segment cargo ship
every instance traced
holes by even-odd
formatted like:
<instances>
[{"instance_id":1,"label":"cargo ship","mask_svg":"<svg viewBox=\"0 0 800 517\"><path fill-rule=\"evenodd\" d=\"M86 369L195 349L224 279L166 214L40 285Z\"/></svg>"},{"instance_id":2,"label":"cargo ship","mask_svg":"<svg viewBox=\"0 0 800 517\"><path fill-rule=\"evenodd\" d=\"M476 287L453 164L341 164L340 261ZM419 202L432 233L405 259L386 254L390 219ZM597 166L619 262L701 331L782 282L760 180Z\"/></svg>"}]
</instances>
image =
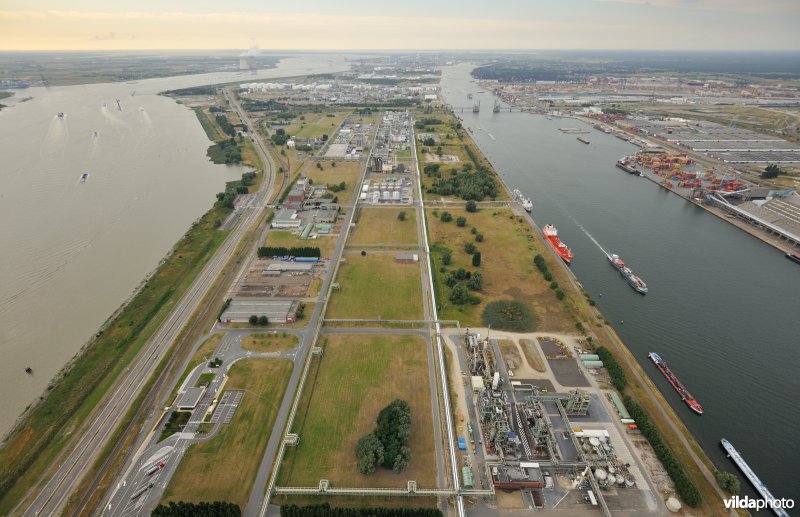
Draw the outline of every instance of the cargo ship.
<instances>
[{"instance_id":1,"label":"cargo ship","mask_svg":"<svg viewBox=\"0 0 800 517\"><path fill-rule=\"evenodd\" d=\"M590 144L590 141L582 137L577 137L577 140L585 144Z\"/></svg>"},{"instance_id":2,"label":"cargo ship","mask_svg":"<svg viewBox=\"0 0 800 517\"><path fill-rule=\"evenodd\" d=\"M557 229L551 224L547 224L542 229L543 235L553 248L566 264L571 264L571 261L574 256L570 249L559 239Z\"/></svg>"},{"instance_id":3,"label":"cargo ship","mask_svg":"<svg viewBox=\"0 0 800 517\"><path fill-rule=\"evenodd\" d=\"M789 517L789 514L782 508L776 506L780 501L771 494L764 483L760 480L738 452L729 441L723 438L721 444L726 453L735 463L765 501L767 501L767 507L771 508L775 514L781 517Z\"/></svg>"},{"instance_id":4,"label":"cargo ship","mask_svg":"<svg viewBox=\"0 0 800 517\"><path fill-rule=\"evenodd\" d=\"M788 259L796 263L800 264L800 256L797 255L792 253L787 253L786 256Z\"/></svg>"},{"instance_id":5,"label":"cargo ship","mask_svg":"<svg viewBox=\"0 0 800 517\"><path fill-rule=\"evenodd\" d=\"M617 161L616 166L621 169L630 174L637 175L641 175L639 171L635 167L635 162L633 156L625 156Z\"/></svg>"},{"instance_id":6,"label":"cargo ship","mask_svg":"<svg viewBox=\"0 0 800 517\"><path fill-rule=\"evenodd\" d=\"M627 267L619 256L615 254L611 254L607 256L612 266L619 271L629 285L640 294L646 294L648 291L646 284Z\"/></svg>"},{"instance_id":7,"label":"cargo ship","mask_svg":"<svg viewBox=\"0 0 800 517\"><path fill-rule=\"evenodd\" d=\"M523 195L519 189L514 189L512 192L515 202L519 203L529 214L532 210L532 204L531 200L527 198Z\"/></svg>"},{"instance_id":8,"label":"cargo ship","mask_svg":"<svg viewBox=\"0 0 800 517\"><path fill-rule=\"evenodd\" d=\"M691 410L700 415L704 413L702 407L669 368L666 363L658 354L652 352L647 354L656 366L667 379L672 386L679 394L684 402L689 406Z\"/></svg>"}]
</instances>

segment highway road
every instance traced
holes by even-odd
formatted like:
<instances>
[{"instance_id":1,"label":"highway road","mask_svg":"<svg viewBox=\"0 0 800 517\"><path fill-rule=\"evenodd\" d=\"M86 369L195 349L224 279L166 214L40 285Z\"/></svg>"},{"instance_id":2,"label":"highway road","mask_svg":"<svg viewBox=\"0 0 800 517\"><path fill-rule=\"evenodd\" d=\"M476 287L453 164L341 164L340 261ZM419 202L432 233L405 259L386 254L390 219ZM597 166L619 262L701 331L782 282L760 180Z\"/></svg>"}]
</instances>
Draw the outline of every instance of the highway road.
<instances>
[{"instance_id":1,"label":"highway road","mask_svg":"<svg viewBox=\"0 0 800 517\"><path fill-rule=\"evenodd\" d=\"M186 292L128 368L120 377L76 434L71 444L57 461L55 469L51 468L47 482L36 488L37 496L24 512L25 516L51 515L59 513L70 496L93 464L120 422L171 346L201 304L203 300L249 230L261 221L266 211L264 200L275 185L276 176L272 162L258 138L256 148L261 156L269 179L264 181L256 197L255 206L245 207L238 223Z\"/></svg>"}]
</instances>

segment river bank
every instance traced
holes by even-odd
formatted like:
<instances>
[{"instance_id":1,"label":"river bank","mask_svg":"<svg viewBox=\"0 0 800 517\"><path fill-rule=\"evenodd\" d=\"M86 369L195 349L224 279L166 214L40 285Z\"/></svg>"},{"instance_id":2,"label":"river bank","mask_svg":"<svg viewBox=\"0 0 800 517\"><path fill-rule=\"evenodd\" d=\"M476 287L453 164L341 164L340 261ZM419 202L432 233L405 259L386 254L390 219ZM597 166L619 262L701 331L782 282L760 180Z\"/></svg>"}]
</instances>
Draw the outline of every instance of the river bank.
<instances>
[{"instance_id":1,"label":"river bank","mask_svg":"<svg viewBox=\"0 0 800 517\"><path fill-rule=\"evenodd\" d=\"M543 240L538 223L518 207L513 207L514 219L519 219L533 231L521 233L516 222L508 222L508 209L496 208L480 208L477 213L470 213L458 208L448 208L453 217L466 217L466 228L474 224L480 233L486 231L486 240L490 246L502 248L502 257L485 250L481 267L485 288L477 293L482 300L474 309L470 307L459 308L440 300L447 300L444 284L444 276L436 266L442 262L441 243L458 241L458 235L451 235L456 229L432 216L429 220L438 300L442 307L442 317L446 319L460 319L465 326L481 326L476 314L486 300L503 299L510 295L529 304L539 316L541 322L537 330L572 332L590 342L589 347L605 345L612 349L622 362L630 380L625 391L644 407L675 453L676 457L700 491L704 503L697 508L705 514L725 515L719 500L724 496L715 484L713 473L715 469L689 431L678 418L635 361L631 353L594 303L574 272L555 256ZM528 254L538 252L545 256L555 281L566 293L561 303L555 300L551 291L536 272L529 278L527 271L533 269ZM481 149L472 142L472 137L466 130L458 129L455 134L464 145L477 150L478 165L486 160ZM511 197L510 187L492 167L491 172L500 187L497 198ZM439 129L452 127L457 115L434 113L438 118L445 118ZM468 266L456 250L452 255L452 268ZM448 138L441 141L444 153L448 153L455 140ZM528 262L518 264L508 263L509 257L520 257ZM504 224L492 224L492 218L499 213ZM564 309L569 316L561 316L556 308ZM510 286L515 286L512 293L507 290ZM514 278L507 276L512 272L516 273ZM428 195L436 200L441 196ZM534 288L541 283L542 289ZM428 178L427 186L433 182ZM431 214L437 216L435 209Z\"/></svg>"}]
</instances>

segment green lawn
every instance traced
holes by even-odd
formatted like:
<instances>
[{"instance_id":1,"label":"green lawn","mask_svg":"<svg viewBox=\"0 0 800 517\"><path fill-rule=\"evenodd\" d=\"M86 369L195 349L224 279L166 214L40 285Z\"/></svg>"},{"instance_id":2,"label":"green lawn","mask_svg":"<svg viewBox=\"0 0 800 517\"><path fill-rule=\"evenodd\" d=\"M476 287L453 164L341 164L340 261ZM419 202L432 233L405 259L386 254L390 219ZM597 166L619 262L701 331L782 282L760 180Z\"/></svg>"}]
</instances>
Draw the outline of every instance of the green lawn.
<instances>
[{"instance_id":1,"label":"green lawn","mask_svg":"<svg viewBox=\"0 0 800 517\"><path fill-rule=\"evenodd\" d=\"M339 284L339 289L334 291L325 317L334 319L341 318L375 319L379 316L383 319L423 319L421 279L419 265L415 263L399 263L395 261L393 253L383 254L369 253L365 256L353 253L346 255L346 263L341 265L335 281Z\"/></svg>"},{"instance_id":2,"label":"green lawn","mask_svg":"<svg viewBox=\"0 0 800 517\"><path fill-rule=\"evenodd\" d=\"M349 239L348 244L355 246L359 244L393 244L418 245L416 213L412 207L398 207L396 208L362 208L354 231ZM405 220L401 221L397 218L400 212L405 213Z\"/></svg>"},{"instance_id":3,"label":"green lawn","mask_svg":"<svg viewBox=\"0 0 800 517\"><path fill-rule=\"evenodd\" d=\"M416 480L421 487L433 487L436 481L431 403L426 344L420 336L332 335L323 338L327 341L322 357L310 372L293 431L300 435L299 447L288 448L280 471L279 486L316 486L321 478L328 479L335 486L405 487L407 480ZM411 464L399 474L380 468L370 476L359 474L353 448L360 437L372 431L379 411L396 398L407 400L412 410L412 432L409 444L412 451Z\"/></svg>"}]
</instances>

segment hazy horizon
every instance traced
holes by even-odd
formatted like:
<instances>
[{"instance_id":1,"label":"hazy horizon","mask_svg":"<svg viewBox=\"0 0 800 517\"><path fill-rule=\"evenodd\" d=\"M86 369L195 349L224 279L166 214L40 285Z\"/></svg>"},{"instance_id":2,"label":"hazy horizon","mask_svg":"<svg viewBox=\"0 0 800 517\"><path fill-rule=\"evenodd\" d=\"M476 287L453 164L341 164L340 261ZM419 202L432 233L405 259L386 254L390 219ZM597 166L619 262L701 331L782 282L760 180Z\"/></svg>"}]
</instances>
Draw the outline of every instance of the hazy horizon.
<instances>
[{"instance_id":1,"label":"hazy horizon","mask_svg":"<svg viewBox=\"0 0 800 517\"><path fill-rule=\"evenodd\" d=\"M360 50L386 51L465 50L509 51L601 49L691 51L773 51L800 50L800 37L795 29L800 16L800 2L789 0L597 0L530 1L512 0L494 4L473 0L429 2L414 0L391 4L346 0L334 3L317 0L306 0L301 11L292 4L265 5L257 0L232 0L223 7L211 0L160 2L153 0L123 0L110 4L101 0L76 0L66 10L58 0L5 0L0 11L0 51L68 51L237 50L255 45L270 51L341 51Z\"/></svg>"}]
</instances>

